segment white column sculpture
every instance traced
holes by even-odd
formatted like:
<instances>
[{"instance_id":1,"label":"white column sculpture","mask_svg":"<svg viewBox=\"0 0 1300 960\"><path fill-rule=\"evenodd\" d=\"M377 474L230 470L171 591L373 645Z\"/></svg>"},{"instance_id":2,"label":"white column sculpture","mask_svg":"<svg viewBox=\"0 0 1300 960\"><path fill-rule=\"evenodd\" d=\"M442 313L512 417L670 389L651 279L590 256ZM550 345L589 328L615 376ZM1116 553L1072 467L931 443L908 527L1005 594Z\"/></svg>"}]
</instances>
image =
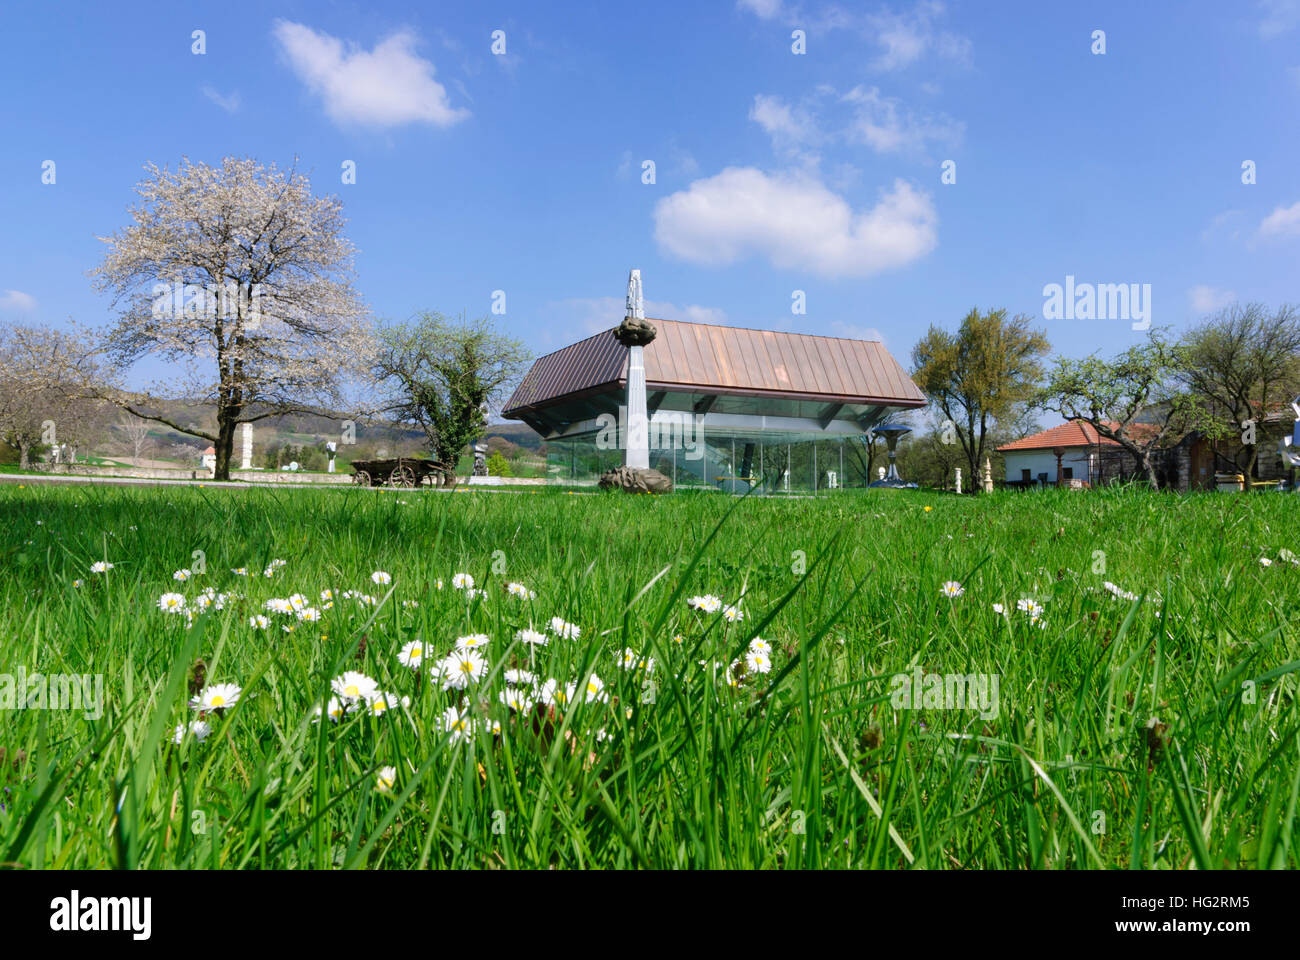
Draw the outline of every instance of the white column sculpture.
<instances>
[{"instance_id":1,"label":"white column sculpture","mask_svg":"<svg viewBox=\"0 0 1300 960\"><path fill-rule=\"evenodd\" d=\"M960 468L955 468L955 493L962 494L962 477Z\"/></svg>"},{"instance_id":2,"label":"white column sculpture","mask_svg":"<svg viewBox=\"0 0 1300 960\"><path fill-rule=\"evenodd\" d=\"M241 470L252 470L252 463L253 427L252 423L244 423L242 429L242 447Z\"/></svg>"},{"instance_id":3,"label":"white column sculpture","mask_svg":"<svg viewBox=\"0 0 1300 960\"><path fill-rule=\"evenodd\" d=\"M629 328L624 335L618 334L620 341L628 347L628 368L626 401L627 411L627 431L625 457L625 466L632 468L649 468L647 399L644 363L643 345L653 339L653 330L647 339L641 328L649 327L645 320L640 269L632 269L629 275L624 326ZM639 321L639 328L627 321Z\"/></svg>"}]
</instances>

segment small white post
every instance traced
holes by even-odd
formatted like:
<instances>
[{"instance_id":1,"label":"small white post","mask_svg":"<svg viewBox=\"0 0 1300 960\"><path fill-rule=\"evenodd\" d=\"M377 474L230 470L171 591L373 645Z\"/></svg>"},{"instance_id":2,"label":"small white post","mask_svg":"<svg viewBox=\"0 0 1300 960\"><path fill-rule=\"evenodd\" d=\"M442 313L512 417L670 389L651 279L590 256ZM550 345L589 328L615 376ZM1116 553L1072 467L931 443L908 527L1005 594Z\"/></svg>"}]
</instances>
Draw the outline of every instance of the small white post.
<instances>
[{"instance_id":1,"label":"small white post","mask_svg":"<svg viewBox=\"0 0 1300 960\"><path fill-rule=\"evenodd\" d=\"M961 469L956 467L955 474L955 492L959 494L962 492L962 482Z\"/></svg>"}]
</instances>

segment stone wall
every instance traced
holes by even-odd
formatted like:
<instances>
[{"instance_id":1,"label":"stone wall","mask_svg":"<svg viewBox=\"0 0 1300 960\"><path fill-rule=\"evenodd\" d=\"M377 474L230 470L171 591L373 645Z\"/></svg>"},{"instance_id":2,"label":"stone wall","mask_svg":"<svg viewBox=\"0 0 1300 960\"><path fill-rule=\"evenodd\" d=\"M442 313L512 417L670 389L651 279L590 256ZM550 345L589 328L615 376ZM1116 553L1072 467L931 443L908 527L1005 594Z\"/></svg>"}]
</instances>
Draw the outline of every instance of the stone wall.
<instances>
[{"instance_id":1,"label":"stone wall","mask_svg":"<svg viewBox=\"0 0 1300 960\"><path fill-rule=\"evenodd\" d=\"M212 480L212 471L206 468L177 469L124 466L103 466L80 463L36 463L32 468L40 472L55 475L172 480L177 481ZM235 481L268 484L347 484L351 482L351 473L345 472L332 474L281 472L265 470L233 470L230 478Z\"/></svg>"}]
</instances>

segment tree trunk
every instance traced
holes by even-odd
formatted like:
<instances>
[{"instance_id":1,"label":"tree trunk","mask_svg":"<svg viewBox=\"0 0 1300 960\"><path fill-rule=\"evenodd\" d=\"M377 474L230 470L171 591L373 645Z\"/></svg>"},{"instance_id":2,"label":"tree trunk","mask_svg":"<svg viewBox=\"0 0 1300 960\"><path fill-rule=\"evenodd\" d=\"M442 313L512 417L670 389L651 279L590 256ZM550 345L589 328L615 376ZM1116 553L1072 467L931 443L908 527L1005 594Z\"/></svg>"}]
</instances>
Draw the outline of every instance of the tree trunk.
<instances>
[{"instance_id":1,"label":"tree trunk","mask_svg":"<svg viewBox=\"0 0 1300 960\"><path fill-rule=\"evenodd\" d=\"M1253 478L1257 478L1257 468L1259 453L1259 446L1257 444L1248 446L1247 462L1244 473L1245 479L1248 481Z\"/></svg>"},{"instance_id":2,"label":"tree trunk","mask_svg":"<svg viewBox=\"0 0 1300 960\"><path fill-rule=\"evenodd\" d=\"M1159 484L1155 469L1151 459L1149 451L1143 451L1141 461L1142 466L1147 476L1148 482L1151 490L1156 491L1159 489Z\"/></svg>"},{"instance_id":3,"label":"tree trunk","mask_svg":"<svg viewBox=\"0 0 1300 960\"><path fill-rule=\"evenodd\" d=\"M230 463L233 451L235 433L237 425L231 412L218 409L217 441L214 445L215 453L215 463L214 480L223 481L230 481Z\"/></svg>"}]
</instances>

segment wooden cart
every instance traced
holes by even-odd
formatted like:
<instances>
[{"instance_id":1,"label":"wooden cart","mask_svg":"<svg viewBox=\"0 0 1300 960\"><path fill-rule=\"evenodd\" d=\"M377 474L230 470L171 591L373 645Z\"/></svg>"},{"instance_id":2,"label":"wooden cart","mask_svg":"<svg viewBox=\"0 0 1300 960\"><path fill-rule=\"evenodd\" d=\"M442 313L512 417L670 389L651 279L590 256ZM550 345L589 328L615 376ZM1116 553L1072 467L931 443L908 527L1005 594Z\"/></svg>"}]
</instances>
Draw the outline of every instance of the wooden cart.
<instances>
[{"instance_id":1,"label":"wooden cart","mask_svg":"<svg viewBox=\"0 0 1300 960\"><path fill-rule=\"evenodd\" d=\"M441 470L432 460L420 458L398 458L394 459L368 460L352 461L352 483L363 486L382 486L417 487L428 477L434 475L434 485L444 479Z\"/></svg>"}]
</instances>

